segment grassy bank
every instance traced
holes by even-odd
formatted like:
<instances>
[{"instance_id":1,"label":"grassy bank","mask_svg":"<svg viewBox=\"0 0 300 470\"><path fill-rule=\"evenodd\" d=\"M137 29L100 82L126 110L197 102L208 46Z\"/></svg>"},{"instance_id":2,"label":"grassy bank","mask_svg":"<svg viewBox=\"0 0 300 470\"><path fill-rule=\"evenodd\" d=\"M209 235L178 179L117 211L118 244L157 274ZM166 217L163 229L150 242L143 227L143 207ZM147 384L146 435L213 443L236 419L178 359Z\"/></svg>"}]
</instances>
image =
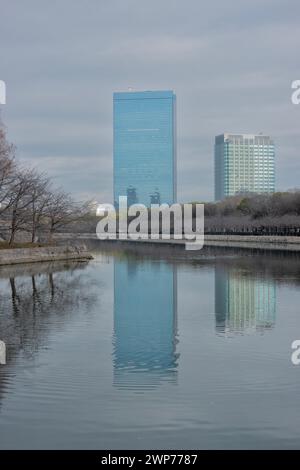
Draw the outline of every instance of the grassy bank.
<instances>
[{"instance_id":1,"label":"grassy bank","mask_svg":"<svg viewBox=\"0 0 300 470\"><path fill-rule=\"evenodd\" d=\"M49 242L48 244L34 243L29 242L15 243L9 244L9 243L5 241L1 241L0 244L0 250L14 249L23 248L38 248L56 245L54 243L50 244Z\"/></svg>"}]
</instances>

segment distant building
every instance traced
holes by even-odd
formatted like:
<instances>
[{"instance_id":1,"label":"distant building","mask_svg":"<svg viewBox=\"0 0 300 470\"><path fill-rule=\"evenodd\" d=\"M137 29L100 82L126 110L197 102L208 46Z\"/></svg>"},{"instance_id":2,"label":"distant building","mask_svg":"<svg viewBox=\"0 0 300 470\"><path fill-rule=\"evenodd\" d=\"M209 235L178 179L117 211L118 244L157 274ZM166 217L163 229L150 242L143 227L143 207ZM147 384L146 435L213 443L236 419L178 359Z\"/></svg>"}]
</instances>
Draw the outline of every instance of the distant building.
<instances>
[{"instance_id":1,"label":"distant building","mask_svg":"<svg viewBox=\"0 0 300 470\"><path fill-rule=\"evenodd\" d=\"M98 216L103 216L106 212L110 212L111 208L111 205L109 204L100 204L98 203L96 208L95 215Z\"/></svg>"},{"instance_id":2,"label":"distant building","mask_svg":"<svg viewBox=\"0 0 300 470\"><path fill-rule=\"evenodd\" d=\"M114 115L114 203L117 208L120 196L127 196L129 205L137 203L145 204L148 208L151 203L161 202L171 204L176 201L176 97L173 91L145 91L141 92L115 92L113 97Z\"/></svg>"},{"instance_id":3,"label":"distant building","mask_svg":"<svg viewBox=\"0 0 300 470\"><path fill-rule=\"evenodd\" d=\"M242 134L233 134L225 133L215 137L215 160L214 164L215 168L215 200L220 200L226 197L238 194L251 193L271 193L275 191L275 153L273 140L268 136L264 135Z\"/></svg>"},{"instance_id":4,"label":"distant building","mask_svg":"<svg viewBox=\"0 0 300 470\"><path fill-rule=\"evenodd\" d=\"M91 215L95 215L97 213L98 205L99 207L99 202L95 200L93 200L88 203L88 209Z\"/></svg>"}]
</instances>

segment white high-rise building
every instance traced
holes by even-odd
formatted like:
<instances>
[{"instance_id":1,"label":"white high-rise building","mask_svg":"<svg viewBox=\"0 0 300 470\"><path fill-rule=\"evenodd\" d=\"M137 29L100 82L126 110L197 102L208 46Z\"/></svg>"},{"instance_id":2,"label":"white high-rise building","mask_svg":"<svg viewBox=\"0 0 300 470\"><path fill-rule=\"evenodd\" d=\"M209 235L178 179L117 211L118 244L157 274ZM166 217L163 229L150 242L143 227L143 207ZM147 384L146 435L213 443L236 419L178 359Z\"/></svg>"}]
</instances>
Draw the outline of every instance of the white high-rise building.
<instances>
[{"instance_id":1,"label":"white high-rise building","mask_svg":"<svg viewBox=\"0 0 300 470\"><path fill-rule=\"evenodd\" d=\"M275 157L274 142L270 137L265 135L243 134L235 134L225 133L215 137L215 199L220 200L226 197L246 193L271 193L275 191Z\"/></svg>"}]
</instances>

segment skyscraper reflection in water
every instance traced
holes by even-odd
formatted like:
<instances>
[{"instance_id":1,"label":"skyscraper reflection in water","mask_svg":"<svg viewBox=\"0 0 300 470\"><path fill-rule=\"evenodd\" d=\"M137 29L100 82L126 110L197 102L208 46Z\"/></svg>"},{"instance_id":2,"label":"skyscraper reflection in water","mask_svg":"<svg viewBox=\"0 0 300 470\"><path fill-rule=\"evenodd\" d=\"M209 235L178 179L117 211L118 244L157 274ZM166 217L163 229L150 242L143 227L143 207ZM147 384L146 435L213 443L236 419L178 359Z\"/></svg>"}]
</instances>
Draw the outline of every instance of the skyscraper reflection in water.
<instances>
[{"instance_id":1,"label":"skyscraper reflection in water","mask_svg":"<svg viewBox=\"0 0 300 470\"><path fill-rule=\"evenodd\" d=\"M271 328L275 325L276 317L276 285L273 279L265 277L252 277L247 273L239 269L232 269L216 266L215 271L215 304L216 330L221 333L244 333L263 332Z\"/></svg>"},{"instance_id":2,"label":"skyscraper reflection in water","mask_svg":"<svg viewBox=\"0 0 300 470\"><path fill-rule=\"evenodd\" d=\"M131 388L138 390L153 388L164 382L177 383L177 364L178 356L176 352L177 334L177 278L176 267L163 263L147 263L139 264L116 260L114 267L114 386L121 388Z\"/></svg>"}]
</instances>

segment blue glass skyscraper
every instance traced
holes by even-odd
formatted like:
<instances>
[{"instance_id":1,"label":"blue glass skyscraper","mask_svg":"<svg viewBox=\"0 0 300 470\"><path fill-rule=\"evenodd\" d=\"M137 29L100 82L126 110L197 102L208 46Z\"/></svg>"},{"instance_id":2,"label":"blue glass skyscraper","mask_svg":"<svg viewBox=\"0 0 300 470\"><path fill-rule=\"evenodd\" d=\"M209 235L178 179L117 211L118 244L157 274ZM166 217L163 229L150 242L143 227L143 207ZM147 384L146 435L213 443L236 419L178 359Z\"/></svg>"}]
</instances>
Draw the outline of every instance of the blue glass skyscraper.
<instances>
[{"instance_id":1,"label":"blue glass skyscraper","mask_svg":"<svg viewBox=\"0 0 300 470\"><path fill-rule=\"evenodd\" d=\"M145 91L141 92L122 92L114 93L113 99L114 103L114 204L118 205L119 196L127 196L129 205L136 203L140 203L145 205L165 203L171 204L176 201L176 97L173 91Z\"/></svg>"}]
</instances>

